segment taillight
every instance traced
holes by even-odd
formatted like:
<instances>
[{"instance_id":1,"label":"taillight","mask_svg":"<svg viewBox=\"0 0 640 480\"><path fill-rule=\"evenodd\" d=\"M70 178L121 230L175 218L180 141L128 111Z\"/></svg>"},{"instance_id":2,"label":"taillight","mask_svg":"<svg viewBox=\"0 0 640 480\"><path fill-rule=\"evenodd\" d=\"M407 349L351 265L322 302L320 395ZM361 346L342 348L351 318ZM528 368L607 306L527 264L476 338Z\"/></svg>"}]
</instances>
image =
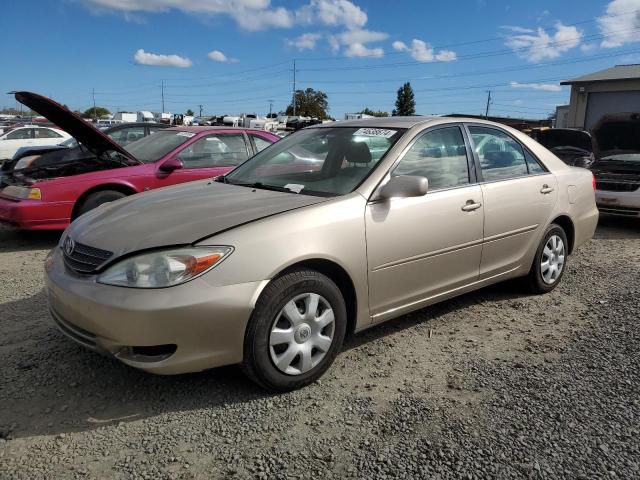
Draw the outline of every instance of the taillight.
<instances>
[{"instance_id":1,"label":"taillight","mask_svg":"<svg viewBox=\"0 0 640 480\"><path fill-rule=\"evenodd\" d=\"M596 179L594 174L592 172L592 185L594 192L596 189Z\"/></svg>"}]
</instances>

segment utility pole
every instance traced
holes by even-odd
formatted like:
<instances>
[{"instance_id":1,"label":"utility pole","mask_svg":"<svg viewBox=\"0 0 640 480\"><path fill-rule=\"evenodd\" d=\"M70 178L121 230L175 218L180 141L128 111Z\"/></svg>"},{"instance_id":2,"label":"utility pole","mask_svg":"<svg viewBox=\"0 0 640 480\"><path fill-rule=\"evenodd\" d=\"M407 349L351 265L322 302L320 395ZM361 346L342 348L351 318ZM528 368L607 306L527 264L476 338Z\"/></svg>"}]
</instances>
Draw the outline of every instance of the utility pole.
<instances>
[{"instance_id":1,"label":"utility pole","mask_svg":"<svg viewBox=\"0 0 640 480\"><path fill-rule=\"evenodd\" d=\"M199 107L199 117L202 117L203 107L204 106L200 104Z\"/></svg>"},{"instance_id":2,"label":"utility pole","mask_svg":"<svg viewBox=\"0 0 640 480\"><path fill-rule=\"evenodd\" d=\"M297 115L296 114L296 61L294 58L293 63L293 112L293 116Z\"/></svg>"},{"instance_id":3,"label":"utility pole","mask_svg":"<svg viewBox=\"0 0 640 480\"><path fill-rule=\"evenodd\" d=\"M271 118L273 105L273 100L269 100L269 117L267 118Z\"/></svg>"},{"instance_id":4,"label":"utility pole","mask_svg":"<svg viewBox=\"0 0 640 480\"><path fill-rule=\"evenodd\" d=\"M489 109L491 101L491 92L490 90L487 92L488 94L485 113L485 118L488 118Z\"/></svg>"},{"instance_id":5,"label":"utility pole","mask_svg":"<svg viewBox=\"0 0 640 480\"><path fill-rule=\"evenodd\" d=\"M95 92L95 88L92 88L93 107L93 116L94 124L96 121L96 111Z\"/></svg>"},{"instance_id":6,"label":"utility pole","mask_svg":"<svg viewBox=\"0 0 640 480\"><path fill-rule=\"evenodd\" d=\"M164 94L164 82L162 79L161 84L161 90L162 108L161 113L164 113L165 111Z\"/></svg>"}]
</instances>

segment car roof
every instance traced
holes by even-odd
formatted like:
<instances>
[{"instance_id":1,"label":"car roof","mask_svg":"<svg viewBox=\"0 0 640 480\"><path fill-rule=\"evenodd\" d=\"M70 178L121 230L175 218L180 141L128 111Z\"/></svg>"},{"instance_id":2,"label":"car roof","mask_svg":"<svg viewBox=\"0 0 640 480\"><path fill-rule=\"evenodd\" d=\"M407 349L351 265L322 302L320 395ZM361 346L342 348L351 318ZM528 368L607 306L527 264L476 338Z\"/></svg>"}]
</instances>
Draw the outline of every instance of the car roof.
<instances>
[{"instance_id":1,"label":"car roof","mask_svg":"<svg viewBox=\"0 0 640 480\"><path fill-rule=\"evenodd\" d=\"M457 122L458 123L462 122L471 123L481 123L503 127L505 127L505 125L481 119L474 118L458 117L424 116L396 116L394 117L381 117L347 120L321 124L311 126L306 128L348 127L388 128L411 128L417 125L422 125Z\"/></svg>"},{"instance_id":2,"label":"car roof","mask_svg":"<svg viewBox=\"0 0 640 480\"><path fill-rule=\"evenodd\" d=\"M254 129L242 127L218 126L174 126L165 130L170 131L179 131L195 133L199 133L209 131L223 131L227 130L232 131L260 132L265 133L271 133L264 130L258 129Z\"/></svg>"}]
</instances>

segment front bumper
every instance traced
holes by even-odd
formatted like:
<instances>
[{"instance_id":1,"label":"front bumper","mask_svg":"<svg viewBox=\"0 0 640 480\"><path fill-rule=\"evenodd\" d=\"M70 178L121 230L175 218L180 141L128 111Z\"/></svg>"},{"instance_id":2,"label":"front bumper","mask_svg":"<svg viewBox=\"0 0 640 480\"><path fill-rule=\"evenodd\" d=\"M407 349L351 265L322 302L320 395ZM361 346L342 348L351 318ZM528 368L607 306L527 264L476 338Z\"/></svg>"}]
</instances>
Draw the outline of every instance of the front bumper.
<instances>
[{"instance_id":1,"label":"front bumper","mask_svg":"<svg viewBox=\"0 0 640 480\"><path fill-rule=\"evenodd\" d=\"M640 216L640 189L632 192L621 192L600 190L596 190L596 204L601 213L630 217L635 217Z\"/></svg>"},{"instance_id":2,"label":"front bumper","mask_svg":"<svg viewBox=\"0 0 640 480\"><path fill-rule=\"evenodd\" d=\"M73 202L45 202L37 200L23 200L15 199L4 196L0 196L0 223L4 223L20 229L31 230L64 230L69 224Z\"/></svg>"},{"instance_id":3,"label":"front bumper","mask_svg":"<svg viewBox=\"0 0 640 480\"><path fill-rule=\"evenodd\" d=\"M46 284L49 304L54 321L64 334L85 347L112 355L127 365L157 374L175 374L198 371L219 366L238 363L242 360L245 329L252 311L252 302L262 282L220 286L213 286L205 280L207 275L181 285L163 289L136 289L97 284L94 276L78 276L65 267L60 249L56 248L46 262ZM166 355L140 355L141 347L156 347L168 345L175 347L173 353ZM214 269L208 275L215 275Z\"/></svg>"}]
</instances>

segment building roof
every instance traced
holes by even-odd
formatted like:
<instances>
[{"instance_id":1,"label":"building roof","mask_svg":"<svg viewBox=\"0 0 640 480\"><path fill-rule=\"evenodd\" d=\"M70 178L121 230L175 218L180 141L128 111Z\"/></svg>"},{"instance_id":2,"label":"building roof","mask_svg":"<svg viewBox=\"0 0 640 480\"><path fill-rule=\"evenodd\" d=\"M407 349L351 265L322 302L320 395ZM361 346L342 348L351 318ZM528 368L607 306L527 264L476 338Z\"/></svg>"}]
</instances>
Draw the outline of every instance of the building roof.
<instances>
[{"instance_id":1,"label":"building roof","mask_svg":"<svg viewBox=\"0 0 640 480\"><path fill-rule=\"evenodd\" d=\"M561 85L569 85L579 83L597 82L623 80L640 79L640 64L631 64L629 65L619 65L569 80L561 82Z\"/></svg>"}]
</instances>

